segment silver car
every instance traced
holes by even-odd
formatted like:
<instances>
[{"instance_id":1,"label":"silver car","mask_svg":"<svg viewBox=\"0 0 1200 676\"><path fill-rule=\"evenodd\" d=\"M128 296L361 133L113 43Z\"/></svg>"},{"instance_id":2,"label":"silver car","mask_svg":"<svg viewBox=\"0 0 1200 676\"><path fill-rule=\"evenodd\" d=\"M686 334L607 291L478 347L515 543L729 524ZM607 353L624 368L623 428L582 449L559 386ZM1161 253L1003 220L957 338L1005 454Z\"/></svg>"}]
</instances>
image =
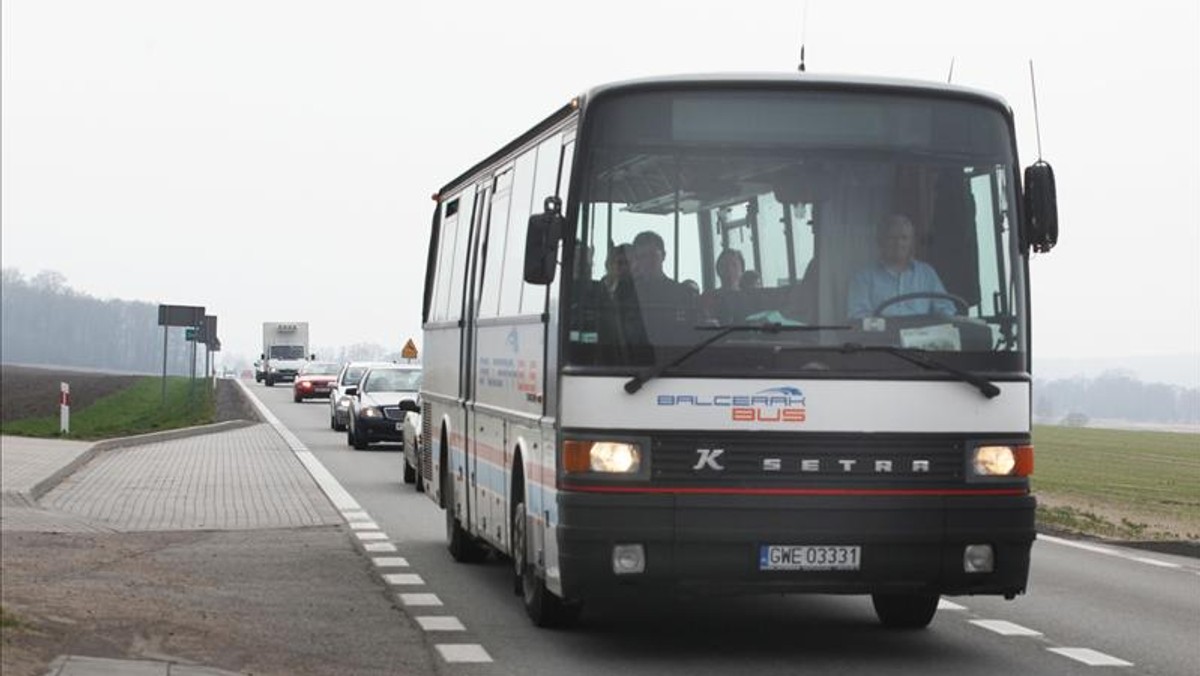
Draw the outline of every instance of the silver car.
<instances>
[{"instance_id":1,"label":"silver car","mask_svg":"<svg viewBox=\"0 0 1200 676\"><path fill-rule=\"evenodd\" d=\"M331 391L329 400L330 404L330 428L336 431L346 431L347 429L350 406L350 400L345 393L346 388L356 386L364 373L373 366L392 366L390 362L362 361L346 363L340 371Z\"/></svg>"}]
</instances>

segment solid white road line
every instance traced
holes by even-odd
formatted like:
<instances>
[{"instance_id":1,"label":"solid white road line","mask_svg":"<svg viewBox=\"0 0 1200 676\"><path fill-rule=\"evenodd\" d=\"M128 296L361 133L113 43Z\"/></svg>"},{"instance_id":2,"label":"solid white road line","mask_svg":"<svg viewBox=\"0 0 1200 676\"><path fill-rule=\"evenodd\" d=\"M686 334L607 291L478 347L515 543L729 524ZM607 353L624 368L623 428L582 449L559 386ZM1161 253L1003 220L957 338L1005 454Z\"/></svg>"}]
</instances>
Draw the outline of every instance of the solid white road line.
<instances>
[{"instance_id":1,"label":"solid white road line","mask_svg":"<svg viewBox=\"0 0 1200 676\"><path fill-rule=\"evenodd\" d=\"M405 585L416 586L425 584L420 575L411 573L398 573L394 574L387 574L383 576L387 583L393 585Z\"/></svg>"},{"instance_id":2,"label":"solid white road line","mask_svg":"<svg viewBox=\"0 0 1200 676\"><path fill-rule=\"evenodd\" d=\"M355 536L361 541L384 540L388 539L388 537L385 533L377 531L360 531L355 532Z\"/></svg>"},{"instance_id":3,"label":"solid white road line","mask_svg":"<svg viewBox=\"0 0 1200 676\"><path fill-rule=\"evenodd\" d=\"M491 657L481 645L477 644L438 644L435 646L446 662L454 663L465 662L472 663L484 663L493 661Z\"/></svg>"},{"instance_id":4,"label":"solid white road line","mask_svg":"<svg viewBox=\"0 0 1200 676\"><path fill-rule=\"evenodd\" d=\"M1006 636L1041 636L1042 632L1031 629L1003 620L969 620L970 623L998 634Z\"/></svg>"},{"instance_id":5,"label":"solid white road line","mask_svg":"<svg viewBox=\"0 0 1200 676\"><path fill-rule=\"evenodd\" d=\"M939 601L937 608L938 610L961 611L967 610L966 607L942 598Z\"/></svg>"},{"instance_id":6,"label":"solid white road line","mask_svg":"<svg viewBox=\"0 0 1200 676\"><path fill-rule=\"evenodd\" d=\"M264 420L268 422L285 441L335 507L339 512L360 511L362 507L350 494L307 448L251 391L240 379L235 381L247 396Z\"/></svg>"},{"instance_id":7,"label":"solid white road line","mask_svg":"<svg viewBox=\"0 0 1200 676\"><path fill-rule=\"evenodd\" d=\"M1183 569L1181 565L1138 555L1128 552L1108 547L1094 545L1039 533L1036 540L1038 540L1091 552L1170 569Z\"/></svg>"},{"instance_id":8,"label":"solid white road line","mask_svg":"<svg viewBox=\"0 0 1200 676\"><path fill-rule=\"evenodd\" d=\"M372 559L373 564L378 567L408 567L409 565L406 559L402 557L377 557Z\"/></svg>"},{"instance_id":9,"label":"solid white road line","mask_svg":"<svg viewBox=\"0 0 1200 676\"><path fill-rule=\"evenodd\" d=\"M387 542L372 542L362 545L367 552L377 553L384 552L396 552L397 550L394 544Z\"/></svg>"},{"instance_id":10,"label":"solid white road line","mask_svg":"<svg viewBox=\"0 0 1200 676\"><path fill-rule=\"evenodd\" d=\"M1131 667L1135 664L1088 648L1047 648L1051 652L1065 656L1080 662L1089 666L1104 666Z\"/></svg>"},{"instance_id":11,"label":"solid white road line","mask_svg":"<svg viewBox=\"0 0 1200 676\"><path fill-rule=\"evenodd\" d=\"M406 606L412 607L425 606L431 607L438 606L442 606L443 604L439 597L435 594L427 593L403 593L398 595L401 602Z\"/></svg>"},{"instance_id":12,"label":"solid white road line","mask_svg":"<svg viewBox=\"0 0 1200 676\"><path fill-rule=\"evenodd\" d=\"M424 631L466 631L464 626L455 616L417 616L415 619Z\"/></svg>"}]
</instances>

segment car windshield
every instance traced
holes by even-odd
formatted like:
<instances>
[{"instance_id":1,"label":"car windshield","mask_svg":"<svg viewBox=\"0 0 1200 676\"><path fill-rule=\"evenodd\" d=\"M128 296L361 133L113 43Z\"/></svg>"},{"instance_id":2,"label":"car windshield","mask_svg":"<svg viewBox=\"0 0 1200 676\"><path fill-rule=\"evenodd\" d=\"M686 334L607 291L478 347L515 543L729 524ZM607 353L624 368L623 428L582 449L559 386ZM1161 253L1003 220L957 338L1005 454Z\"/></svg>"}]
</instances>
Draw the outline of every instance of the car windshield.
<instances>
[{"instance_id":1,"label":"car windshield","mask_svg":"<svg viewBox=\"0 0 1200 676\"><path fill-rule=\"evenodd\" d=\"M340 382L343 385L352 385L358 382L366 371L368 367L364 366L348 366L342 375Z\"/></svg>"},{"instance_id":2,"label":"car windshield","mask_svg":"<svg viewBox=\"0 0 1200 676\"><path fill-rule=\"evenodd\" d=\"M375 369L368 373L362 389L367 392L403 392L419 390L421 382L421 372L413 370L389 369Z\"/></svg>"},{"instance_id":3,"label":"car windshield","mask_svg":"<svg viewBox=\"0 0 1200 676\"><path fill-rule=\"evenodd\" d=\"M298 345L275 345L270 347L269 353L269 357L273 359L304 359L306 355L304 346Z\"/></svg>"},{"instance_id":4,"label":"car windshield","mask_svg":"<svg viewBox=\"0 0 1200 676\"><path fill-rule=\"evenodd\" d=\"M309 362L301 369L301 373L305 375L336 375L340 369L340 364L329 362Z\"/></svg>"},{"instance_id":5,"label":"car windshield","mask_svg":"<svg viewBox=\"0 0 1200 676\"><path fill-rule=\"evenodd\" d=\"M679 372L915 370L920 366L870 351L813 351L788 348L858 344L930 350L966 369L1025 370L1024 265L1012 233L1015 205L1012 142L1001 110L972 101L832 92L685 92L625 95L597 103L593 111L567 292L567 363L573 367L641 367L671 359L712 335L711 329L740 324L820 325L821 331L733 332L679 366Z\"/></svg>"}]
</instances>

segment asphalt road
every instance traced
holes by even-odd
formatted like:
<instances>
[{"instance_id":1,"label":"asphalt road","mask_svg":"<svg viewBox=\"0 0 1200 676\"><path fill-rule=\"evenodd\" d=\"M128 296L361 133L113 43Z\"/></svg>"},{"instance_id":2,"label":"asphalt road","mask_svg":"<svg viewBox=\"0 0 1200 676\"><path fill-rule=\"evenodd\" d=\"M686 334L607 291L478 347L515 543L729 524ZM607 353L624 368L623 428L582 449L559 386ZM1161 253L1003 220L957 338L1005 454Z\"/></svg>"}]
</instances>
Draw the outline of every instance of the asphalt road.
<instances>
[{"instance_id":1,"label":"asphalt road","mask_svg":"<svg viewBox=\"0 0 1200 676\"><path fill-rule=\"evenodd\" d=\"M616 607L588 606L580 626L564 632L533 628L513 592L509 563L498 559L475 565L454 564L446 550L443 511L402 482L402 454L384 445L356 452L328 426L328 402L292 403L290 387L249 388L292 431L388 535L424 584L396 587L397 592L435 594L443 604L432 611L410 607L409 613L455 616L465 628L462 632L429 632L433 643L480 644L492 662L448 666L448 673L503 674L758 674L1092 674L1102 671L1179 675L1200 673L1200 560L1041 537L1035 546L1029 594L1010 602L995 597L957 597L940 610L928 630L900 633L879 627L868 597L816 596L758 597Z\"/></svg>"}]
</instances>

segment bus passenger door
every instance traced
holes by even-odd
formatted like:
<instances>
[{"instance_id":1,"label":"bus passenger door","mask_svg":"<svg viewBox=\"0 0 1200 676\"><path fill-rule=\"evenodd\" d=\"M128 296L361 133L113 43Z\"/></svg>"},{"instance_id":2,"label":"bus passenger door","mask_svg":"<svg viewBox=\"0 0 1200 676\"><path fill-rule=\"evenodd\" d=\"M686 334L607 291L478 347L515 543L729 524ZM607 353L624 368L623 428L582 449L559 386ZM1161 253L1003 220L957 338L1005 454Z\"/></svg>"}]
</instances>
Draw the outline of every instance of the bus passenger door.
<instances>
[{"instance_id":1,"label":"bus passenger door","mask_svg":"<svg viewBox=\"0 0 1200 676\"><path fill-rule=\"evenodd\" d=\"M482 479L479 463L480 450L476 381L477 375L476 360L477 338L476 309L478 302L478 291L482 274L481 257L486 241L488 207L490 192L488 183L484 183L476 190L472 228L473 237L470 246L470 265L468 291L464 306L464 331L461 393L464 399L465 419L463 430L466 459L466 480L464 500L466 508L465 528L472 533L480 533L487 519L480 507L487 504L479 499L479 486Z\"/></svg>"}]
</instances>

